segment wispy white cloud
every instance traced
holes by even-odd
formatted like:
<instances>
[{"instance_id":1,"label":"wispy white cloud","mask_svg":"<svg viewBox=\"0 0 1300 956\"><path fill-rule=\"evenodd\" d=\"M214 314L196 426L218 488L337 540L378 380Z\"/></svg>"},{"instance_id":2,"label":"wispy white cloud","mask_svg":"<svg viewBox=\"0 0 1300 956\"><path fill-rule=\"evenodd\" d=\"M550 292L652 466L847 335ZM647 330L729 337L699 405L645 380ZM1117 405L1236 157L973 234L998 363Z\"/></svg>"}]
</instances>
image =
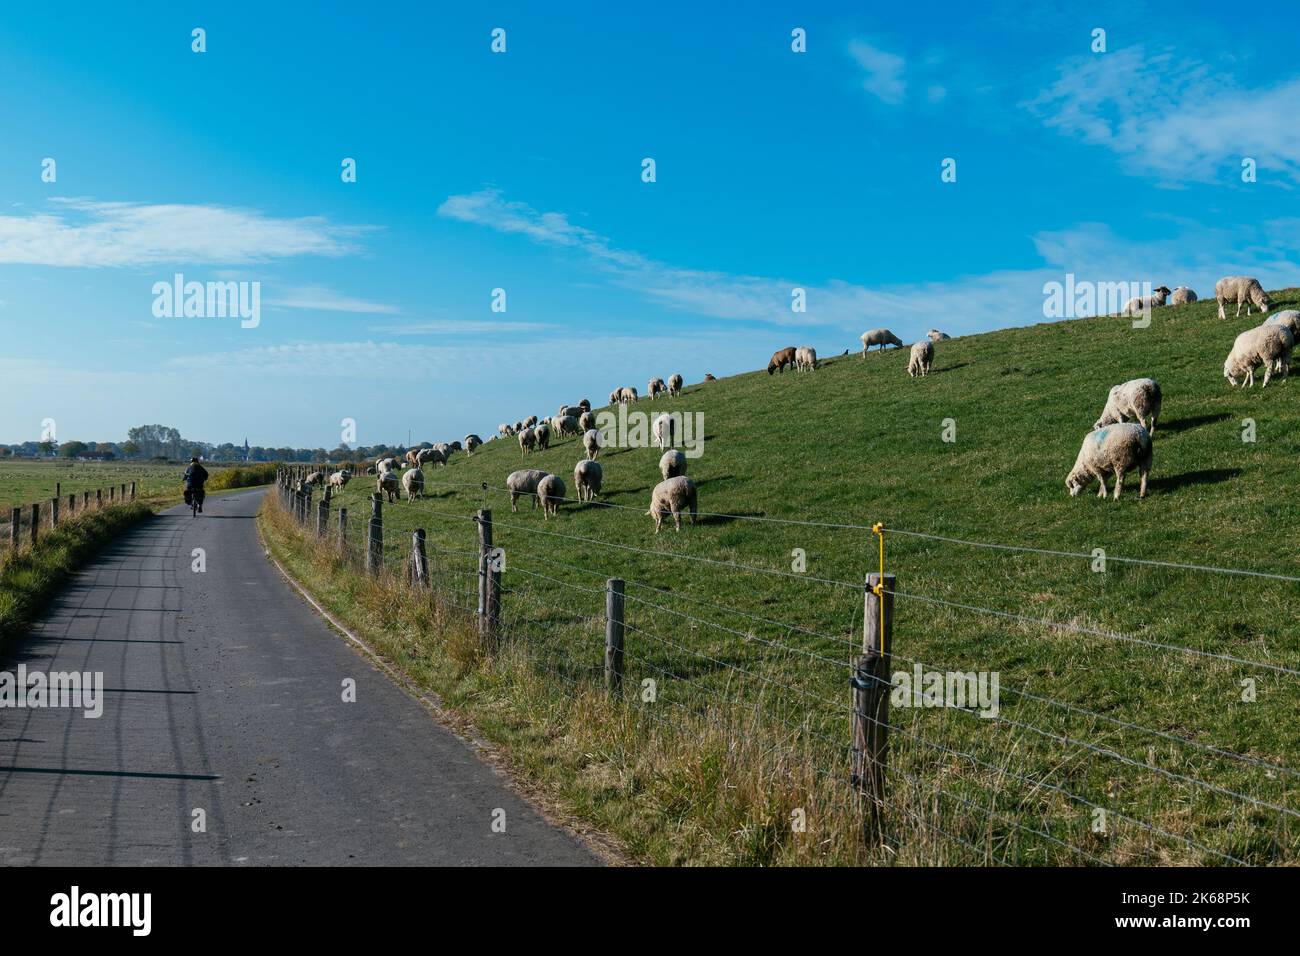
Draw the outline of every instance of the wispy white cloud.
<instances>
[{"instance_id":1,"label":"wispy white cloud","mask_svg":"<svg viewBox=\"0 0 1300 956\"><path fill-rule=\"evenodd\" d=\"M547 323L508 321L445 319L436 319L400 324L392 324L373 327L371 331L382 334L401 335L427 335L431 334L448 335L501 334L525 332L544 331L555 327Z\"/></svg>"},{"instance_id":2,"label":"wispy white cloud","mask_svg":"<svg viewBox=\"0 0 1300 956\"><path fill-rule=\"evenodd\" d=\"M268 298L265 304L282 308L321 311L330 311L373 314L396 314L401 312L400 307L353 297L323 286L307 286L288 289L272 298Z\"/></svg>"},{"instance_id":3,"label":"wispy white cloud","mask_svg":"<svg viewBox=\"0 0 1300 956\"><path fill-rule=\"evenodd\" d=\"M904 75L906 62L903 57L884 50L862 39L853 39L849 45L849 53L866 74L862 82L863 88L887 104L896 105L902 102L906 94L907 84Z\"/></svg>"},{"instance_id":4,"label":"wispy white cloud","mask_svg":"<svg viewBox=\"0 0 1300 956\"><path fill-rule=\"evenodd\" d=\"M1036 97L1020 104L1052 129L1117 153L1130 171L1158 176L1165 180L1206 182L1238 176L1242 157L1255 158L1260 170L1280 173L1289 183L1300 180L1300 125L1293 121L1300 98L1300 77L1280 77L1274 83L1245 88L1215 65L1188 56L1183 52L1140 45L1104 54L1072 57L1061 64L1056 79Z\"/></svg>"},{"instance_id":5,"label":"wispy white cloud","mask_svg":"<svg viewBox=\"0 0 1300 956\"><path fill-rule=\"evenodd\" d=\"M1190 285L1208 293L1219 276L1245 271L1257 276L1270 288L1288 284L1298 267L1296 245L1289 240L1297 225L1280 220L1215 228L1184 221L1167 221L1168 240L1136 240L1115 233L1107 224L1087 223L1026 238L1039 260L1038 265L926 282L894 283L871 287L833 279L816 285L779 278L691 269L658 262L639 253L616 250L608 239L587 229L573 230L562 213L540 214L524 203L504 201L497 190L476 194L474 223L583 253L614 282L660 304L688 313L721 319L757 322L793 331L802 329L823 339L850 333L844 340L851 346L854 334L869 326L890 324L904 337L919 337L927 328L938 327L955 334L1043 322L1044 282L1063 280L1066 273L1097 282L1127 281ZM790 311L791 291L795 286L806 289L807 313L795 314ZM546 216L546 229L532 229L530 222Z\"/></svg>"},{"instance_id":6,"label":"wispy white cloud","mask_svg":"<svg viewBox=\"0 0 1300 956\"><path fill-rule=\"evenodd\" d=\"M212 205L105 202L83 199L61 198L50 200L58 211L18 215L0 215L0 263L63 267L128 267L186 263L243 264L297 256L339 257L355 251L355 241L371 227L335 225L320 217L276 218L254 210Z\"/></svg>"}]
</instances>

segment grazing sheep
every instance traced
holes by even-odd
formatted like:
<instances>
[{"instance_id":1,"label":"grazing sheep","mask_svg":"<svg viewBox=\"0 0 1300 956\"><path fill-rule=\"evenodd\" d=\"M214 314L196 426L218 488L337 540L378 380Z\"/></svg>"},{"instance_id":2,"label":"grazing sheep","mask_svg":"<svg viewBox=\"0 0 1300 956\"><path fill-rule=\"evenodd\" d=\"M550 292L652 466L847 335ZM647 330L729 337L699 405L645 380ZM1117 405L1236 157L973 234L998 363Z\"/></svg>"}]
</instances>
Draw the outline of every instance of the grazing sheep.
<instances>
[{"instance_id":1,"label":"grazing sheep","mask_svg":"<svg viewBox=\"0 0 1300 956\"><path fill-rule=\"evenodd\" d=\"M716 381L716 378L710 373L706 373L703 381L707 382L711 382Z\"/></svg>"},{"instance_id":2,"label":"grazing sheep","mask_svg":"<svg viewBox=\"0 0 1300 956\"><path fill-rule=\"evenodd\" d=\"M587 410L580 405L562 405L556 416L561 418L568 417L578 418Z\"/></svg>"},{"instance_id":3,"label":"grazing sheep","mask_svg":"<svg viewBox=\"0 0 1300 956\"><path fill-rule=\"evenodd\" d=\"M539 450L548 450L551 436L551 428L547 423L543 422L535 426L533 430L536 440L536 445Z\"/></svg>"},{"instance_id":4,"label":"grazing sheep","mask_svg":"<svg viewBox=\"0 0 1300 956\"><path fill-rule=\"evenodd\" d=\"M676 430L676 420L671 414L663 413L656 417L652 424L652 434L662 450L675 444Z\"/></svg>"},{"instance_id":5,"label":"grazing sheep","mask_svg":"<svg viewBox=\"0 0 1300 956\"><path fill-rule=\"evenodd\" d=\"M683 378L680 374L674 373L668 378L668 389L670 397L676 397L682 392L684 382Z\"/></svg>"},{"instance_id":6,"label":"grazing sheep","mask_svg":"<svg viewBox=\"0 0 1300 956\"><path fill-rule=\"evenodd\" d=\"M793 367L795 363L796 347L787 347L775 352L769 362L767 369L768 374L770 375L777 371L784 372L784 368L788 366Z\"/></svg>"},{"instance_id":7,"label":"grazing sheep","mask_svg":"<svg viewBox=\"0 0 1300 956\"><path fill-rule=\"evenodd\" d=\"M637 390L632 386L620 388L620 402L625 403L636 403L639 399Z\"/></svg>"},{"instance_id":8,"label":"grazing sheep","mask_svg":"<svg viewBox=\"0 0 1300 956\"><path fill-rule=\"evenodd\" d=\"M815 350L811 347L800 347L796 349L795 362L795 367L796 371L815 371L817 368L817 358Z\"/></svg>"},{"instance_id":9,"label":"grazing sheep","mask_svg":"<svg viewBox=\"0 0 1300 956\"><path fill-rule=\"evenodd\" d=\"M345 469L330 475L328 481L330 486L339 490L344 488L352 476L351 472Z\"/></svg>"},{"instance_id":10,"label":"grazing sheep","mask_svg":"<svg viewBox=\"0 0 1300 956\"><path fill-rule=\"evenodd\" d=\"M556 416L551 423L552 427L557 435L562 436L571 434L576 435L582 434L577 417L570 415L565 416Z\"/></svg>"},{"instance_id":11,"label":"grazing sheep","mask_svg":"<svg viewBox=\"0 0 1300 956\"><path fill-rule=\"evenodd\" d=\"M406 452L404 457L406 462L409 467L418 467L420 463L419 456L421 449L417 448L413 448Z\"/></svg>"},{"instance_id":12,"label":"grazing sheep","mask_svg":"<svg viewBox=\"0 0 1300 956\"><path fill-rule=\"evenodd\" d=\"M1198 298L1195 292L1188 287L1181 286L1174 289L1169 300L1169 305L1174 306L1180 306L1196 302Z\"/></svg>"},{"instance_id":13,"label":"grazing sheep","mask_svg":"<svg viewBox=\"0 0 1300 956\"><path fill-rule=\"evenodd\" d=\"M661 457L659 467L663 480L667 480L674 477L685 475L687 471L687 459L682 451L674 449L665 452Z\"/></svg>"},{"instance_id":14,"label":"grazing sheep","mask_svg":"<svg viewBox=\"0 0 1300 956\"><path fill-rule=\"evenodd\" d=\"M523 427L534 427L538 423L539 419L537 415L531 415L523 421Z\"/></svg>"},{"instance_id":15,"label":"grazing sheep","mask_svg":"<svg viewBox=\"0 0 1300 956\"><path fill-rule=\"evenodd\" d=\"M418 468L411 468L402 475L402 485L408 501L413 501L417 498L422 496L424 485L424 475L422 470Z\"/></svg>"},{"instance_id":16,"label":"grazing sheep","mask_svg":"<svg viewBox=\"0 0 1300 956\"><path fill-rule=\"evenodd\" d=\"M1113 498L1117 500L1121 494L1125 473L1136 466L1140 471L1140 483L1139 498L1145 497L1148 477L1152 461L1152 443L1150 435L1140 424L1119 423L1090 432L1084 439L1075 464L1066 479L1066 487L1072 497L1077 496L1095 479L1100 483L1099 497L1106 497L1106 473L1113 473L1115 477Z\"/></svg>"},{"instance_id":17,"label":"grazing sheep","mask_svg":"<svg viewBox=\"0 0 1300 956\"><path fill-rule=\"evenodd\" d=\"M446 441L434 444L433 449L441 453L443 457L443 464L446 464L453 452L459 449L459 442L446 443Z\"/></svg>"},{"instance_id":18,"label":"grazing sheep","mask_svg":"<svg viewBox=\"0 0 1300 956\"><path fill-rule=\"evenodd\" d=\"M937 342L947 340L951 338L948 334L936 329L927 330L927 337L933 342Z\"/></svg>"},{"instance_id":19,"label":"grazing sheep","mask_svg":"<svg viewBox=\"0 0 1300 956\"><path fill-rule=\"evenodd\" d=\"M464 440L464 447L467 456L472 456L474 450L481 446L483 443L482 439L476 434L468 434Z\"/></svg>"},{"instance_id":20,"label":"grazing sheep","mask_svg":"<svg viewBox=\"0 0 1300 956\"><path fill-rule=\"evenodd\" d=\"M518 439L521 450L525 455L530 454L534 449L536 445L536 433L534 429L526 428L518 433Z\"/></svg>"},{"instance_id":21,"label":"grazing sheep","mask_svg":"<svg viewBox=\"0 0 1300 956\"><path fill-rule=\"evenodd\" d=\"M387 457L376 461L377 474L381 475L395 470L399 467L399 462L397 458L393 457Z\"/></svg>"},{"instance_id":22,"label":"grazing sheep","mask_svg":"<svg viewBox=\"0 0 1300 956\"><path fill-rule=\"evenodd\" d=\"M680 532L681 522L680 517L683 510L688 509L693 524L698 514L696 486L690 478L683 475L667 479L657 484L652 493L650 509L647 513L655 519L656 535L660 531L664 517L671 514L676 530Z\"/></svg>"},{"instance_id":23,"label":"grazing sheep","mask_svg":"<svg viewBox=\"0 0 1300 956\"><path fill-rule=\"evenodd\" d=\"M304 486L309 487L324 483L325 477L324 473L320 471L316 471L307 475L303 482Z\"/></svg>"},{"instance_id":24,"label":"grazing sheep","mask_svg":"<svg viewBox=\"0 0 1300 956\"><path fill-rule=\"evenodd\" d=\"M1300 335L1300 311L1296 310L1284 310L1276 313L1268 318L1264 324L1282 325L1288 328L1294 336Z\"/></svg>"},{"instance_id":25,"label":"grazing sheep","mask_svg":"<svg viewBox=\"0 0 1300 956\"><path fill-rule=\"evenodd\" d=\"M609 395L608 404L612 406L621 402L621 388L614 388Z\"/></svg>"},{"instance_id":26,"label":"grazing sheep","mask_svg":"<svg viewBox=\"0 0 1300 956\"><path fill-rule=\"evenodd\" d=\"M650 399L654 400L662 394L666 393L667 388L663 380L659 378L652 378L647 385L647 394Z\"/></svg>"},{"instance_id":27,"label":"grazing sheep","mask_svg":"<svg viewBox=\"0 0 1300 956\"><path fill-rule=\"evenodd\" d=\"M1248 388L1254 385L1254 369L1261 365L1265 368L1263 386L1266 387L1272 373L1275 369L1285 378L1289 370L1289 360L1294 344L1294 337L1289 328L1282 324L1265 324L1248 330L1238 335L1224 365L1224 375L1234 387L1238 384L1237 379L1243 377Z\"/></svg>"},{"instance_id":28,"label":"grazing sheep","mask_svg":"<svg viewBox=\"0 0 1300 956\"><path fill-rule=\"evenodd\" d=\"M602 467L599 463L593 460L581 460L575 465L574 474L574 479L578 497L580 501L592 501L600 494L603 480Z\"/></svg>"},{"instance_id":29,"label":"grazing sheep","mask_svg":"<svg viewBox=\"0 0 1300 956\"><path fill-rule=\"evenodd\" d=\"M514 426L514 431L517 433L521 431L526 427L532 427L532 425L527 425L522 421L517 421ZM534 417L533 424L536 424L536 419Z\"/></svg>"},{"instance_id":30,"label":"grazing sheep","mask_svg":"<svg viewBox=\"0 0 1300 956\"><path fill-rule=\"evenodd\" d=\"M372 476L376 475L377 471L376 466L372 464L365 468L365 474L368 476Z\"/></svg>"},{"instance_id":31,"label":"grazing sheep","mask_svg":"<svg viewBox=\"0 0 1300 956\"><path fill-rule=\"evenodd\" d=\"M887 345L892 345L898 348L902 348L903 342L888 329L879 328L864 332L860 338L863 348L862 352L864 360L871 345L879 346L878 350L883 351Z\"/></svg>"},{"instance_id":32,"label":"grazing sheep","mask_svg":"<svg viewBox=\"0 0 1300 956\"><path fill-rule=\"evenodd\" d=\"M1236 316L1240 317L1240 311L1243 304L1247 306L1247 314L1251 315L1251 305L1255 306L1261 312L1267 312L1271 304L1269 298L1258 280L1252 277L1240 276L1231 276L1220 279L1216 284L1215 290L1219 319L1226 319L1225 304L1235 301L1237 305Z\"/></svg>"},{"instance_id":33,"label":"grazing sheep","mask_svg":"<svg viewBox=\"0 0 1300 956\"><path fill-rule=\"evenodd\" d=\"M388 500L391 503L396 502L400 487L400 482L396 473L391 471L384 471L378 475L377 482L377 492L381 495L387 494Z\"/></svg>"},{"instance_id":34,"label":"grazing sheep","mask_svg":"<svg viewBox=\"0 0 1300 956\"><path fill-rule=\"evenodd\" d=\"M516 433L510 424L502 423L498 425L498 433L500 437L508 437Z\"/></svg>"},{"instance_id":35,"label":"grazing sheep","mask_svg":"<svg viewBox=\"0 0 1300 956\"><path fill-rule=\"evenodd\" d=\"M559 506L567 494L567 489L562 479L555 475L547 474L538 482L536 494L543 507L544 519L554 514L558 515Z\"/></svg>"},{"instance_id":36,"label":"grazing sheep","mask_svg":"<svg viewBox=\"0 0 1300 956\"><path fill-rule=\"evenodd\" d=\"M598 430L593 428L586 431L583 436L583 442L586 453L588 459L595 460L598 456L600 448L600 434Z\"/></svg>"},{"instance_id":37,"label":"grazing sheep","mask_svg":"<svg viewBox=\"0 0 1300 956\"><path fill-rule=\"evenodd\" d=\"M911 346L909 362L907 371L910 377L924 376L928 374L932 365L934 354L934 343L927 338L918 341Z\"/></svg>"},{"instance_id":38,"label":"grazing sheep","mask_svg":"<svg viewBox=\"0 0 1300 956\"><path fill-rule=\"evenodd\" d=\"M1156 288L1150 296L1132 298L1126 302L1121 314L1131 316L1137 315L1149 309L1164 306L1171 290L1164 286Z\"/></svg>"},{"instance_id":39,"label":"grazing sheep","mask_svg":"<svg viewBox=\"0 0 1300 956\"><path fill-rule=\"evenodd\" d=\"M418 466L422 466L427 463L446 466L447 462L447 454L436 447L419 450L417 458L417 462Z\"/></svg>"},{"instance_id":40,"label":"grazing sheep","mask_svg":"<svg viewBox=\"0 0 1300 956\"><path fill-rule=\"evenodd\" d=\"M579 430L585 434L585 432L595 427L596 417L591 411L586 411L579 417L578 422Z\"/></svg>"},{"instance_id":41,"label":"grazing sheep","mask_svg":"<svg viewBox=\"0 0 1300 956\"><path fill-rule=\"evenodd\" d=\"M535 496L540 481L547 476L546 472L534 469L513 471L507 478L506 487L511 496L511 504L512 512L517 512L517 500L523 495ZM536 507L536 498L533 497L533 507Z\"/></svg>"},{"instance_id":42,"label":"grazing sheep","mask_svg":"<svg viewBox=\"0 0 1300 956\"><path fill-rule=\"evenodd\" d=\"M590 412L592 408L590 400L586 398L584 398L579 401L578 405L586 412Z\"/></svg>"},{"instance_id":43,"label":"grazing sheep","mask_svg":"<svg viewBox=\"0 0 1300 956\"><path fill-rule=\"evenodd\" d=\"M1155 380L1150 378L1138 378L1110 388L1107 401L1099 419L1094 423L1093 430L1133 418L1153 437L1161 408L1161 388Z\"/></svg>"}]
</instances>

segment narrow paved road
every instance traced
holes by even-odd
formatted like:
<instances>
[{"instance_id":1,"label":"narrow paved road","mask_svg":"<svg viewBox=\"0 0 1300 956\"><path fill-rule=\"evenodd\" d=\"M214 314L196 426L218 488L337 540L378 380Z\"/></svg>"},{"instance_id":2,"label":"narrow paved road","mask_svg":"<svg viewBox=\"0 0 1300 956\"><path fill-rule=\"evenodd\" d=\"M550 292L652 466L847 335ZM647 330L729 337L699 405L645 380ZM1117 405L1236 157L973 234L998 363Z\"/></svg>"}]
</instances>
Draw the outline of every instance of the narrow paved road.
<instances>
[{"instance_id":1,"label":"narrow paved road","mask_svg":"<svg viewBox=\"0 0 1300 956\"><path fill-rule=\"evenodd\" d=\"M266 561L253 521L264 491L209 498L208 513L193 519L187 509L173 509L123 536L70 584L29 637L0 658L0 670L103 672L103 714L96 720L70 709L0 709L0 864L119 865L123 864L274 865L419 864L433 865L594 864L598 859L575 839L547 823L466 746L324 624ZM206 551L206 572L191 570L195 548ZM343 702L344 679L356 681L356 703ZM502 810L506 832L492 829ZM200 810L206 832L195 832Z\"/></svg>"}]
</instances>

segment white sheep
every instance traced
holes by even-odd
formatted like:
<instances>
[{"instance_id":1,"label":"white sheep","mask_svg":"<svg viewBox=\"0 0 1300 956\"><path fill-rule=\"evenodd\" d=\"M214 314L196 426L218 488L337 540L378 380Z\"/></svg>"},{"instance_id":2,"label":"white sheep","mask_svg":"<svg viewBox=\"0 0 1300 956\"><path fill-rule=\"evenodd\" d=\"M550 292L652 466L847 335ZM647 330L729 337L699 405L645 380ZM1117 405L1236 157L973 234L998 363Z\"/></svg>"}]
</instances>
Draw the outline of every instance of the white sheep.
<instances>
[{"instance_id":1,"label":"white sheep","mask_svg":"<svg viewBox=\"0 0 1300 956\"><path fill-rule=\"evenodd\" d=\"M637 390L632 386L620 388L620 402L625 403L635 403L639 400Z\"/></svg>"},{"instance_id":2,"label":"white sheep","mask_svg":"<svg viewBox=\"0 0 1300 956\"><path fill-rule=\"evenodd\" d=\"M662 413L653 420L652 427L652 433L660 448L664 449L675 444L677 425L677 417L667 413Z\"/></svg>"},{"instance_id":3,"label":"white sheep","mask_svg":"<svg viewBox=\"0 0 1300 956\"><path fill-rule=\"evenodd\" d=\"M324 473L320 471L316 471L307 475L304 481L305 486L310 487L324 483L325 479Z\"/></svg>"},{"instance_id":4,"label":"white sheep","mask_svg":"<svg viewBox=\"0 0 1300 956\"><path fill-rule=\"evenodd\" d=\"M1140 471L1139 499L1146 496L1148 476L1152 461L1152 443L1150 435L1141 425L1130 423L1118 423L1090 432L1084 439L1074 466L1066 479L1066 487L1072 497L1077 496L1095 479L1100 483L1099 497L1106 497L1106 473L1112 473L1115 478L1113 497L1117 500L1121 494L1125 473L1136 466Z\"/></svg>"},{"instance_id":5,"label":"white sheep","mask_svg":"<svg viewBox=\"0 0 1300 956\"><path fill-rule=\"evenodd\" d=\"M664 517L671 514L676 530L680 532L681 522L680 517L683 510L688 510L693 524L698 514L696 486L690 478L683 475L667 479L656 485L652 493L650 509L647 513L655 519L656 535L660 531Z\"/></svg>"},{"instance_id":6,"label":"white sheep","mask_svg":"<svg viewBox=\"0 0 1300 956\"><path fill-rule=\"evenodd\" d=\"M588 459L595 460L598 456L601 447L600 440L600 432L593 428L586 431L583 436L583 442L586 453Z\"/></svg>"},{"instance_id":7,"label":"white sheep","mask_svg":"<svg viewBox=\"0 0 1300 956\"><path fill-rule=\"evenodd\" d=\"M666 393L667 389L663 380L659 378L652 378L647 385L647 394L650 399L654 400L662 394Z\"/></svg>"},{"instance_id":8,"label":"white sheep","mask_svg":"<svg viewBox=\"0 0 1300 956\"><path fill-rule=\"evenodd\" d=\"M538 501L542 504L545 519L554 514L558 515L559 506L567 494L567 489L561 478L552 474L546 474L538 483L536 493Z\"/></svg>"},{"instance_id":9,"label":"white sheep","mask_svg":"<svg viewBox=\"0 0 1300 956\"><path fill-rule=\"evenodd\" d=\"M888 344L899 348L903 347L903 342L888 329L879 328L867 331L860 336L863 348L862 352L864 359L871 345L879 346L879 350L883 351Z\"/></svg>"},{"instance_id":10,"label":"white sheep","mask_svg":"<svg viewBox=\"0 0 1300 956\"><path fill-rule=\"evenodd\" d=\"M548 450L551 436L551 428L547 423L541 422L532 429L538 450Z\"/></svg>"},{"instance_id":11,"label":"white sheep","mask_svg":"<svg viewBox=\"0 0 1300 956\"><path fill-rule=\"evenodd\" d=\"M665 452L661 457L659 467L662 478L666 481L671 478L684 475L687 471L687 460L685 455L682 451L674 449Z\"/></svg>"},{"instance_id":12,"label":"white sheep","mask_svg":"<svg viewBox=\"0 0 1300 956\"><path fill-rule=\"evenodd\" d=\"M580 431L584 433L595 427L596 419L595 414L590 411L586 411L578 418L578 426Z\"/></svg>"},{"instance_id":13,"label":"white sheep","mask_svg":"<svg viewBox=\"0 0 1300 956\"><path fill-rule=\"evenodd\" d=\"M1229 276L1221 279L1216 283L1215 294L1218 305L1218 317L1226 320L1225 303L1237 302L1236 316L1239 317L1242 304L1246 305L1248 317L1251 313L1251 306L1258 308L1260 312L1267 312L1270 306L1269 298L1256 278L1244 276Z\"/></svg>"},{"instance_id":14,"label":"white sheep","mask_svg":"<svg viewBox=\"0 0 1300 956\"><path fill-rule=\"evenodd\" d=\"M578 435L582 434L579 427L579 419L575 416L568 415L564 416L557 416L551 420L551 425L555 432L558 436L571 435Z\"/></svg>"},{"instance_id":15,"label":"white sheep","mask_svg":"<svg viewBox=\"0 0 1300 956\"><path fill-rule=\"evenodd\" d=\"M1288 328L1292 332L1293 336L1300 335L1300 310L1282 310L1269 317L1264 324L1282 325Z\"/></svg>"},{"instance_id":16,"label":"white sheep","mask_svg":"<svg viewBox=\"0 0 1300 956\"><path fill-rule=\"evenodd\" d=\"M1164 306L1171 291L1168 287L1161 286L1156 288L1150 296L1132 298L1127 301L1122 312L1122 315L1135 316L1152 308Z\"/></svg>"},{"instance_id":17,"label":"white sheep","mask_svg":"<svg viewBox=\"0 0 1300 956\"><path fill-rule=\"evenodd\" d=\"M524 427L534 427L538 423L539 419L537 415L532 415L527 418L522 423Z\"/></svg>"},{"instance_id":18,"label":"white sheep","mask_svg":"<svg viewBox=\"0 0 1300 956\"><path fill-rule=\"evenodd\" d=\"M498 424L498 433L500 437L509 437L515 433L513 427L505 423Z\"/></svg>"},{"instance_id":19,"label":"white sheep","mask_svg":"<svg viewBox=\"0 0 1300 956\"><path fill-rule=\"evenodd\" d=\"M609 395L608 404L612 406L621 402L621 388L614 388Z\"/></svg>"},{"instance_id":20,"label":"white sheep","mask_svg":"<svg viewBox=\"0 0 1300 956\"><path fill-rule=\"evenodd\" d=\"M537 443L535 430L531 428L526 428L518 433L518 440L522 453L526 455L531 453L534 449Z\"/></svg>"},{"instance_id":21,"label":"white sheep","mask_svg":"<svg viewBox=\"0 0 1300 956\"><path fill-rule=\"evenodd\" d=\"M1294 344L1294 337L1289 328L1282 324L1265 324L1248 330L1238 335L1224 365L1223 374L1235 388L1238 378L1244 378L1247 387L1253 387L1255 368L1262 365L1264 369L1264 379L1262 387L1266 387L1272 373L1275 369L1285 378L1289 370L1289 360Z\"/></svg>"},{"instance_id":22,"label":"white sheep","mask_svg":"<svg viewBox=\"0 0 1300 956\"><path fill-rule=\"evenodd\" d=\"M587 410L580 405L562 405L557 413L557 417L571 417L578 418Z\"/></svg>"},{"instance_id":23,"label":"white sheep","mask_svg":"<svg viewBox=\"0 0 1300 956\"><path fill-rule=\"evenodd\" d=\"M1179 306L1189 304L1198 301L1197 293L1188 287L1180 286L1174 289L1169 300L1169 305L1174 306Z\"/></svg>"},{"instance_id":24,"label":"white sheep","mask_svg":"<svg viewBox=\"0 0 1300 956\"><path fill-rule=\"evenodd\" d=\"M915 342L911 347L908 368L908 373L910 377L924 376L928 374L932 365L934 354L934 346L932 341L927 338Z\"/></svg>"},{"instance_id":25,"label":"white sheep","mask_svg":"<svg viewBox=\"0 0 1300 956\"><path fill-rule=\"evenodd\" d=\"M952 337L951 336L939 330L931 329L926 332L928 338L933 342L948 340Z\"/></svg>"},{"instance_id":26,"label":"white sheep","mask_svg":"<svg viewBox=\"0 0 1300 956\"><path fill-rule=\"evenodd\" d=\"M817 356L815 350L811 347L797 347L795 357L795 365L796 371L815 371L817 368Z\"/></svg>"},{"instance_id":27,"label":"white sheep","mask_svg":"<svg viewBox=\"0 0 1300 956\"><path fill-rule=\"evenodd\" d=\"M396 501L400 488L400 482L397 474L392 471L384 471L379 474L377 478L377 493L381 495L386 494L389 502L391 503Z\"/></svg>"},{"instance_id":28,"label":"white sheep","mask_svg":"<svg viewBox=\"0 0 1300 956\"><path fill-rule=\"evenodd\" d=\"M467 456L472 456L473 452L484 443L478 434L468 434L464 440L464 447Z\"/></svg>"},{"instance_id":29,"label":"white sheep","mask_svg":"<svg viewBox=\"0 0 1300 956\"><path fill-rule=\"evenodd\" d=\"M506 487L510 494L512 512L517 512L517 501L522 495L535 496L539 483L548 474L544 471L533 469L513 471L506 479ZM533 497L533 507L536 507L536 498Z\"/></svg>"},{"instance_id":30,"label":"white sheep","mask_svg":"<svg viewBox=\"0 0 1300 956\"><path fill-rule=\"evenodd\" d=\"M421 449L417 454L417 466L422 466L426 464L440 465L445 466L447 463L447 454L435 446L431 448Z\"/></svg>"},{"instance_id":31,"label":"white sheep","mask_svg":"<svg viewBox=\"0 0 1300 956\"><path fill-rule=\"evenodd\" d=\"M402 486L406 493L408 501L413 501L417 498L422 496L424 485L424 475L422 470L418 468L413 468L406 471L402 476Z\"/></svg>"},{"instance_id":32,"label":"white sheep","mask_svg":"<svg viewBox=\"0 0 1300 956\"><path fill-rule=\"evenodd\" d=\"M603 479L602 466L594 460L581 460L575 465L574 478L578 499L589 501L593 500L600 494Z\"/></svg>"},{"instance_id":33,"label":"white sheep","mask_svg":"<svg viewBox=\"0 0 1300 956\"><path fill-rule=\"evenodd\" d=\"M351 471L344 469L330 475L328 481L330 486L341 491L352 477Z\"/></svg>"},{"instance_id":34,"label":"white sheep","mask_svg":"<svg viewBox=\"0 0 1300 956\"><path fill-rule=\"evenodd\" d=\"M1111 387L1102 413L1093 426L1094 430L1132 418L1149 431L1149 435L1154 436L1161 409L1162 398L1160 385L1152 378L1139 378Z\"/></svg>"},{"instance_id":35,"label":"white sheep","mask_svg":"<svg viewBox=\"0 0 1300 956\"><path fill-rule=\"evenodd\" d=\"M393 457L386 457L376 461L377 474L381 475L396 470L399 466L399 462L397 458Z\"/></svg>"},{"instance_id":36,"label":"white sheep","mask_svg":"<svg viewBox=\"0 0 1300 956\"><path fill-rule=\"evenodd\" d=\"M682 392L684 381L683 376L677 373L673 373L668 380L668 389L670 397L676 397Z\"/></svg>"}]
</instances>

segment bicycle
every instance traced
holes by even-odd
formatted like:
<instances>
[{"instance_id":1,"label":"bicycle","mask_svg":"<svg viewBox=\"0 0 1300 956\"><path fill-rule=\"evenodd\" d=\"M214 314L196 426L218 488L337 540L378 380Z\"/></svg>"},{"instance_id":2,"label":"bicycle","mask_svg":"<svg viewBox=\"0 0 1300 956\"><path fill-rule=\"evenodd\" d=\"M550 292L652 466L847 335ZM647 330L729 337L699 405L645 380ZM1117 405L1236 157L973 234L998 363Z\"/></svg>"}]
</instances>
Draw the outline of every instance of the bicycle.
<instances>
[{"instance_id":1,"label":"bicycle","mask_svg":"<svg viewBox=\"0 0 1300 956\"><path fill-rule=\"evenodd\" d=\"M191 507L192 517L196 517L201 510L202 503L205 496L201 490L194 490L186 489L185 496L187 502Z\"/></svg>"}]
</instances>

